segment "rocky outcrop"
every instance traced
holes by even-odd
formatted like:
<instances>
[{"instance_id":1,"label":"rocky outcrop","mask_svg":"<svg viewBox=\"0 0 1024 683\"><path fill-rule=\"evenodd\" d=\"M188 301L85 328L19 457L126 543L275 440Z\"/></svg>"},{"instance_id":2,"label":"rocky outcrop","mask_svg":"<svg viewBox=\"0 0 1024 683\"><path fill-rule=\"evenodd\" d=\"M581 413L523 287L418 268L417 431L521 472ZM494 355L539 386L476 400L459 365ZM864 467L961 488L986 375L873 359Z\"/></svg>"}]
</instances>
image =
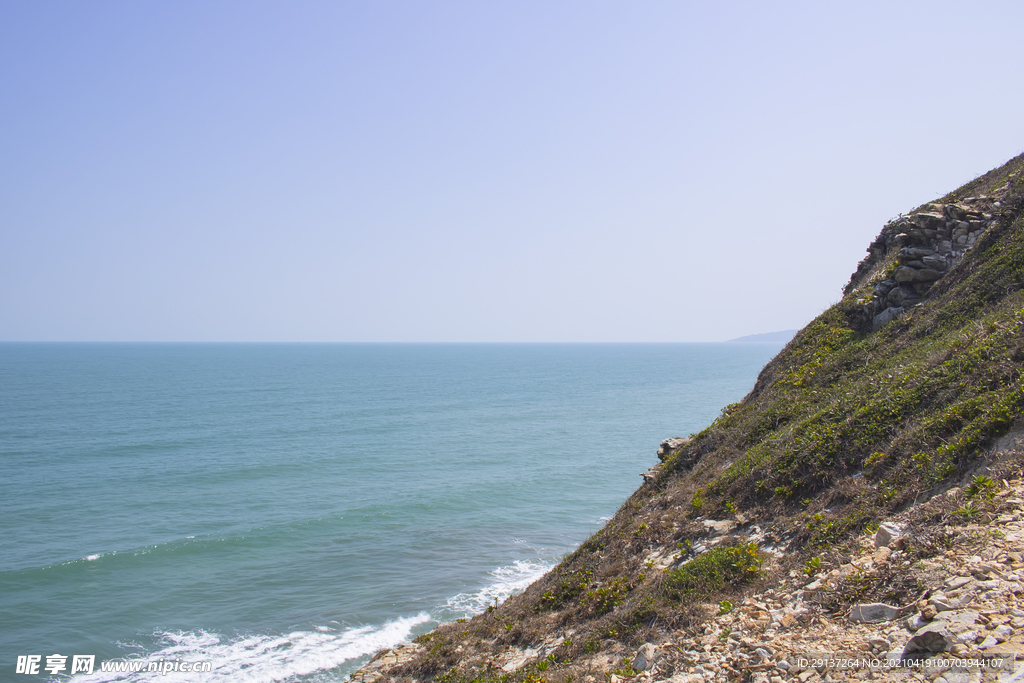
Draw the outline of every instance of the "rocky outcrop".
<instances>
[{"instance_id":1,"label":"rocky outcrop","mask_svg":"<svg viewBox=\"0 0 1024 683\"><path fill-rule=\"evenodd\" d=\"M364 666L349 676L349 683L373 683L382 677L387 669L408 662L425 651L425 647L415 643L402 643L393 648L380 651Z\"/></svg>"},{"instance_id":2,"label":"rocky outcrop","mask_svg":"<svg viewBox=\"0 0 1024 683\"><path fill-rule=\"evenodd\" d=\"M681 448L690 442L690 438L678 437L672 437L661 441L657 454L659 458L663 460L673 452Z\"/></svg>"},{"instance_id":3,"label":"rocky outcrop","mask_svg":"<svg viewBox=\"0 0 1024 683\"><path fill-rule=\"evenodd\" d=\"M1002 202L999 197L979 196L966 198L961 202L943 204L931 203L922 211L899 217L889 222L868 249L869 255L860 263L844 293L850 293L866 282L875 281L871 294L859 301L864 307L865 322L876 329L900 317L905 311L926 299L930 290L978 241L987 230L992 227L1001 215ZM878 273L882 265L889 266Z\"/></svg>"},{"instance_id":4,"label":"rocky outcrop","mask_svg":"<svg viewBox=\"0 0 1024 683\"><path fill-rule=\"evenodd\" d=\"M887 224L854 277L844 300L818 317L766 366L751 393L693 439L668 438L658 447L659 464L642 474L645 481L605 526L522 593L470 619L448 624L417 638L415 654L391 651L354 676L363 683L470 683L832 683L840 681L1024 681L1024 413L1024 293L1024 154L950 194L951 200L924 207ZM965 298L979 295L985 301L962 314ZM903 316L903 320L875 335L861 334Z\"/></svg>"}]
</instances>

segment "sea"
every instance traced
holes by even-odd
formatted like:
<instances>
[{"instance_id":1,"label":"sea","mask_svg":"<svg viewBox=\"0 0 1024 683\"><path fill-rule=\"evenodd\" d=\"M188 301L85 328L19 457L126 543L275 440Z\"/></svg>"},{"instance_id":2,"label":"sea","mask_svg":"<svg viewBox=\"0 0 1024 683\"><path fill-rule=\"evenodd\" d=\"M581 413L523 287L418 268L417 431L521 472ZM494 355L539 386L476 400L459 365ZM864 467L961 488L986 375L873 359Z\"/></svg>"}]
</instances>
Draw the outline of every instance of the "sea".
<instances>
[{"instance_id":1,"label":"sea","mask_svg":"<svg viewBox=\"0 0 1024 683\"><path fill-rule=\"evenodd\" d=\"M600 528L639 485L662 439L698 432L751 389L760 369L783 346L777 343L603 344L290 344L4 343L0 345L0 680L148 681L341 682L378 650L413 638L442 622L471 616L523 589Z\"/></svg>"}]
</instances>

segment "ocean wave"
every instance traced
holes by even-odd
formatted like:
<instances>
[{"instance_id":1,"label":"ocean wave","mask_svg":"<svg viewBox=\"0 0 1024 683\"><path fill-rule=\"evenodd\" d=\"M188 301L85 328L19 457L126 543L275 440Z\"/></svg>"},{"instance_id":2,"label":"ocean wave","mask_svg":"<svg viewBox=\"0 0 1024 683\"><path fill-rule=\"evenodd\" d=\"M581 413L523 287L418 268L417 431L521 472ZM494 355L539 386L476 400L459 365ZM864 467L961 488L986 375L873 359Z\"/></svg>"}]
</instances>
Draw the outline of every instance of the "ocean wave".
<instances>
[{"instance_id":1,"label":"ocean wave","mask_svg":"<svg viewBox=\"0 0 1024 683\"><path fill-rule=\"evenodd\" d=\"M522 591L552 568L554 564L531 561L516 560L512 565L498 568L488 573L495 579L475 592L461 593L448 599L445 606L450 611L460 616L467 617L485 611L487 607L503 601L512 595Z\"/></svg>"},{"instance_id":2,"label":"ocean wave","mask_svg":"<svg viewBox=\"0 0 1024 683\"><path fill-rule=\"evenodd\" d=\"M145 683L150 681L204 683L222 683L226 681L246 683L272 683L291 681L336 669L350 661L396 645L408 639L414 627L431 621L431 616L424 612L414 616L397 619L378 626L351 628L339 632L329 627L319 627L314 631L299 631L281 635L252 635L230 638L200 630L174 633L157 633L161 647L142 658L146 663L162 661L212 662L212 670L204 673L143 671L133 672L101 672L101 662L96 662L94 673L88 675L78 674L73 677L74 683L109 683L116 682Z\"/></svg>"}]
</instances>

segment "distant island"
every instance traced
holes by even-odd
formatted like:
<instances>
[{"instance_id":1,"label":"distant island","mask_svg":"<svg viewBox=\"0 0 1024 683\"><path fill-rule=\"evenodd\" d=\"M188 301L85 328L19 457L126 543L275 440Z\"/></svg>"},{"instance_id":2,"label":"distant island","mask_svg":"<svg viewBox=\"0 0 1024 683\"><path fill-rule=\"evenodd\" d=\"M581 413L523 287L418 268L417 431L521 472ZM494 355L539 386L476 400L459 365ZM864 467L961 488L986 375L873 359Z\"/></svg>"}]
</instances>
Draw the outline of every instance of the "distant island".
<instances>
[{"instance_id":1,"label":"distant island","mask_svg":"<svg viewBox=\"0 0 1024 683\"><path fill-rule=\"evenodd\" d=\"M798 330L794 329L781 331L749 335L727 340L727 342L770 342L785 343L791 340Z\"/></svg>"}]
</instances>

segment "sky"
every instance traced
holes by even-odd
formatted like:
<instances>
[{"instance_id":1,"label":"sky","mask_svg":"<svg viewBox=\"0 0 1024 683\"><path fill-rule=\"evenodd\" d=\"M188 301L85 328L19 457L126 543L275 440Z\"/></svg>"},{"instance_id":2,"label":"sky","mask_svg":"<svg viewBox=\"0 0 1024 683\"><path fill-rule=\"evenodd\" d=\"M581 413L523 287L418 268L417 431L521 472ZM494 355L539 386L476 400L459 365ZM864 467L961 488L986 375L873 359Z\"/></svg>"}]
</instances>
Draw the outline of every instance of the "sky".
<instances>
[{"instance_id":1,"label":"sky","mask_svg":"<svg viewBox=\"0 0 1024 683\"><path fill-rule=\"evenodd\" d=\"M0 341L581 342L704 342L803 326L835 301L885 221L946 193L1024 151L1024 94L1020 40L1024 2L798 2L335 1L36 2L0 0Z\"/></svg>"}]
</instances>

